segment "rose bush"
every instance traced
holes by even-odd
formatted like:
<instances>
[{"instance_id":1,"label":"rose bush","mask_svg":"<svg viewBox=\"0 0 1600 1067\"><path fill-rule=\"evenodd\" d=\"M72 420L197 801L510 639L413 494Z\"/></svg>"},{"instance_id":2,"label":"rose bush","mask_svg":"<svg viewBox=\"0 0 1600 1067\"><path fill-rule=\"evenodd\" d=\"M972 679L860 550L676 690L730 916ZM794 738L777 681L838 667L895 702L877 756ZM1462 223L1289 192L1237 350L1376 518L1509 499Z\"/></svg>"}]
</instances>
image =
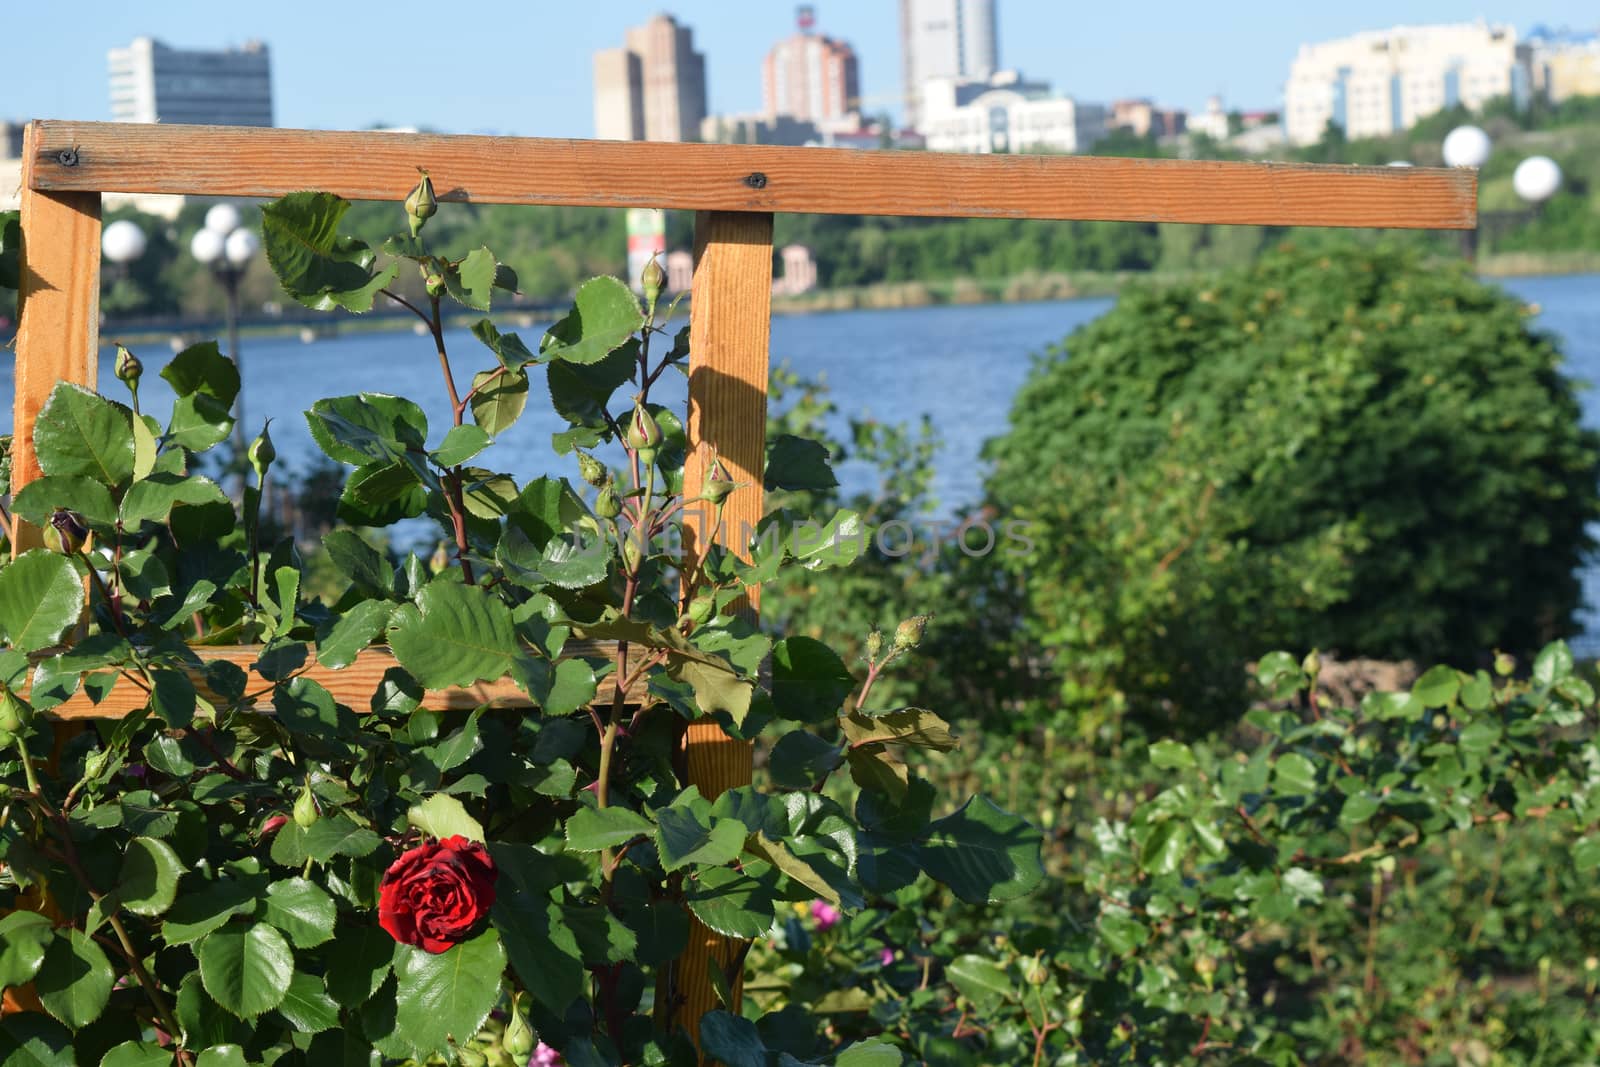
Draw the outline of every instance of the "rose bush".
<instances>
[{"instance_id":1,"label":"rose bush","mask_svg":"<svg viewBox=\"0 0 1600 1067\"><path fill-rule=\"evenodd\" d=\"M426 243L435 203L419 185L400 232L376 249L339 231L346 203L326 193L295 193L263 209L263 245L286 292L310 306L363 311L386 299L416 313L441 374L449 425L435 427L415 402L378 392L324 398L304 415L318 447L346 470L334 528L315 546L270 539L259 515L277 457L265 432L249 452L250 483L238 502L198 471L198 457L228 439L239 373L210 343L180 351L158 371L177 399L160 417L140 406L138 354L117 362L126 402L63 383L38 415L32 442L44 474L11 496L7 538L47 534L0 568L0 677L7 757L0 765L0 977L12 1009L0 1021L0 1062L208 1067L383 1062L506 1064L559 1055L570 1065L695 1063L691 1038L730 1067L781 1061L861 1066L900 1062L907 1043L876 1025L824 1030L732 1011L746 956L738 948L697 973L686 960L710 929L738 945L766 940L794 908L820 899L841 918L883 915L925 875L970 902L1015 901L1040 884L1040 833L982 797L938 799L906 754L950 752L958 739L934 710L882 704L875 684L916 652L918 622L848 663L816 637L763 632L738 608L752 589L784 573L846 567L859 550L859 516L843 508L823 517L832 537L797 537L804 516L779 507L758 531L731 531L751 552L682 550L684 525L718 526L724 500L744 488L651 392L661 375L685 370L688 337L658 305L659 272L647 277L643 304L621 281L598 277L579 288L572 310L533 347L483 316L470 330L486 369L458 380L445 306L485 312L518 282L486 247L447 253ZM686 782L683 736L697 719L764 746L759 783L708 797ZM544 473L519 477L488 465L495 442L532 402L536 382L564 423ZM825 450L790 438L772 449L760 476L775 500L830 479ZM445 545L429 559L378 548L395 524L434 521ZM692 454L712 467L702 493L685 497L683 474ZM691 981L719 996L718 1010L687 1017ZM91 717L86 729L60 729L51 718L69 709Z\"/></svg>"}]
</instances>

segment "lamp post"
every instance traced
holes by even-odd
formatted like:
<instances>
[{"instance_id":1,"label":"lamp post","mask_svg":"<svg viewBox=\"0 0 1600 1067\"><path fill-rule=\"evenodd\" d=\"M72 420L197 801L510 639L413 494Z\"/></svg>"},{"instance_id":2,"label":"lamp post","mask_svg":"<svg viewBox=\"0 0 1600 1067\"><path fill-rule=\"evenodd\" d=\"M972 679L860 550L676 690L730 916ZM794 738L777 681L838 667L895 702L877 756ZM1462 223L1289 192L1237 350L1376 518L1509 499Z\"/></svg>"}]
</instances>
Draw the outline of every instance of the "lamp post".
<instances>
[{"instance_id":1,"label":"lamp post","mask_svg":"<svg viewBox=\"0 0 1600 1067\"><path fill-rule=\"evenodd\" d=\"M1558 164L1547 156L1537 155L1523 159L1514 170L1512 183L1515 194L1529 206L1521 210L1480 211L1480 229L1464 232L1463 236L1467 258L1476 259L1480 231L1504 230L1508 226L1534 219L1546 202L1560 190L1563 175ZM1491 140L1480 127L1464 125L1451 130L1442 144L1442 153L1447 166L1481 168L1488 159L1492 148Z\"/></svg>"},{"instance_id":2,"label":"lamp post","mask_svg":"<svg viewBox=\"0 0 1600 1067\"><path fill-rule=\"evenodd\" d=\"M239 307L239 286L249 262L259 249L259 240L254 232L242 226L242 215L234 204L223 202L208 209L204 225L191 240L190 251L194 258L209 268L226 293L226 325L229 353L240 373L241 387L236 402L233 438L236 462L242 462L245 447L243 386L243 371L238 329Z\"/></svg>"},{"instance_id":3,"label":"lamp post","mask_svg":"<svg viewBox=\"0 0 1600 1067\"><path fill-rule=\"evenodd\" d=\"M116 265L121 273L125 274L132 263L142 257L147 248L147 238L141 227L131 220L123 219L111 223L105 227L102 238L102 250L106 259Z\"/></svg>"}]
</instances>

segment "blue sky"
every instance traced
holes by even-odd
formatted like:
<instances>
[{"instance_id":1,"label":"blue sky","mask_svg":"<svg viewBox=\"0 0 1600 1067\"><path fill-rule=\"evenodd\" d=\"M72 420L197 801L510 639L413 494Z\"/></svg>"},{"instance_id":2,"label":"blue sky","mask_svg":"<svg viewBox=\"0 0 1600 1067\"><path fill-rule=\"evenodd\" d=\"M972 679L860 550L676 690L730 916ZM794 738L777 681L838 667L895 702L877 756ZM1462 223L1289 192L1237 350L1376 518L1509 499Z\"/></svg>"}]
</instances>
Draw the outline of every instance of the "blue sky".
<instances>
[{"instance_id":1,"label":"blue sky","mask_svg":"<svg viewBox=\"0 0 1600 1067\"><path fill-rule=\"evenodd\" d=\"M0 118L109 118L105 60L107 49L145 33L179 46L213 47L259 37L273 46L277 123L300 128L359 128L377 122L426 126L452 132L494 132L535 136L591 135L590 53L620 42L624 26L666 9L690 24L707 59L712 108L740 112L760 107L760 60L771 43L792 29L794 4L772 0L646 0L413 2L152 0L130 3L84 2L6 5L6 86L0 93ZM1343 0L1337 3L1072 3L1067 0L1000 0L1000 61L1085 100L1145 96L1196 109L1214 92L1239 108L1274 108L1297 43L1395 24L1485 19L1512 23L1524 32L1536 23L1593 27L1600 23L1594 0L1456 3L1437 0ZM899 95L897 0L818 0L820 29L851 41L861 57L863 92L877 107L890 107Z\"/></svg>"}]
</instances>

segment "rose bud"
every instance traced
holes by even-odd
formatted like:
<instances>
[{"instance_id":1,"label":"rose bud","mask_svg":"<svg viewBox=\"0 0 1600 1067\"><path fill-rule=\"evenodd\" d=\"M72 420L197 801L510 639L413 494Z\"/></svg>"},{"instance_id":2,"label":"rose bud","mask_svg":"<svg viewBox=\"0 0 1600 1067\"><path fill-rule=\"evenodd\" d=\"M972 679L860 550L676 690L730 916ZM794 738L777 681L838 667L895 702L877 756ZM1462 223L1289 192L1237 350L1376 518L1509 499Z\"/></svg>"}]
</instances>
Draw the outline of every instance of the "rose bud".
<instances>
[{"instance_id":1,"label":"rose bud","mask_svg":"<svg viewBox=\"0 0 1600 1067\"><path fill-rule=\"evenodd\" d=\"M449 554L445 542L440 540L431 556L428 565L430 572L435 575L443 573L449 566Z\"/></svg>"},{"instance_id":2,"label":"rose bud","mask_svg":"<svg viewBox=\"0 0 1600 1067\"><path fill-rule=\"evenodd\" d=\"M603 463L587 453L579 452L578 457L580 474L584 481L597 488L604 486L608 480L608 473Z\"/></svg>"},{"instance_id":3,"label":"rose bud","mask_svg":"<svg viewBox=\"0 0 1600 1067\"><path fill-rule=\"evenodd\" d=\"M431 178L426 170L419 167L420 180L404 201L412 236L416 237L426 221L437 212L437 202Z\"/></svg>"},{"instance_id":4,"label":"rose bud","mask_svg":"<svg viewBox=\"0 0 1600 1067\"><path fill-rule=\"evenodd\" d=\"M931 615L917 615L903 621L897 626L893 640L893 647L895 651L906 651L916 647L922 640L926 625Z\"/></svg>"},{"instance_id":5,"label":"rose bud","mask_svg":"<svg viewBox=\"0 0 1600 1067\"><path fill-rule=\"evenodd\" d=\"M640 281L642 291L649 308L654 309L666 280L665 272L656 258L653 254L642 270Z\"/></svg>"},{"instance_id":6,"label":"rose bud","mask_svg":"<svg viewBox=\"0 0 1600 1067\"><path fill-rule=\"evenodd\" d=\"M397 941L437 955L478 933L495 901L496 866L486 849L459 834L412 848L395 860L384 874L379 887L379 924Z\"/></svg>"},{"instance_id":7,"label":"rose bud","mask_svg":"<svg viewBox=\"0 0 1600 1067\"><path fill-rule=\"evenodd\" d=\"M597 496L594 509L597 516L605 520L615 519L621 512L620 502L615 491L611 486L608 485L601 489Z\"/></svg>"},{"instance_id":8,"label":"rose bud","mask_svg":"<svg viewBox=\"0 0 1600 1067\"><path fill-rule=\"evenodd\" d=\"M425 290L430 297L438 297L445 292L446 286L444 275L438 272L431 272L425 276Z\"/></svg>"},{"instance_id":9,"label":"rose bud","mask_svg":"<svg viewBox=\"0 0 1600 1067\"><path fill-rule=\"evenodd\" d=\"M642 403L636 400L634 411L626 435L626 442L628 446L638 452L641 460L648 464L654 461L655 451L662 439L662 432L658 424Z\"/></svg>"},{"instance_id":10,"label":"rose bud","mask_svg":"<svg viewBox=\"0 0 1600 1067\"><path fill-rule=\"evenodd\" d=\"M535 1047L536 1037L526 1017L514 998L510 1015L503 1035L502 1044L506 1053L519 1061L531 1055Z\"/></svg>"},{"instance_id":11,"label":"rose bud","mask_svg":"<svg viewBox=\"0 0 1600 1067\"><path fill-rule=\"evenodd\" d=\"M248 449L247 456L251 466L259 479L264 479L268 469L277 457L276 449L270 437L269 430L271 418L264 423L262 433L254 439Z\"/></svg>"},{"instance_id":12,"label":"rose bud","mask_svg":"<svg viewBox=\"0 0 1600 1067\"><path fill-rule=\"evenodd\" d=\"M268 817L262 824L258 835L260 839L265 840L280 830L289 821L287 816L280 814L275 814Z\"/></svg>"},{"instance_id":13,"label":"rose bud","mask_svg":"<svg viewBox=\"0 0 1600 1067\"><path fill-rule=\"evenodd\" d=\"M116 347L117 351L114 374L119 380L135 388L143 372L142 362L124 345L117 343Z\"/></svg>"},{"instance_id":14,"label":"rose bud","mask_svg":"<svg viewBox=\"0 0 1600 1067\"><path fill-rule=\"evenodd\" d=\"M716 615L716 604L714 594L709 591L703 591L695 596L689 606L687 614L696 625L703 625Z\"/></svg>"},{"instance_id":15,"label":"rose bud","mask_svg":"<svg viewBox=\"0 0 1600 1067\"><path fill-rule=\"evenodd\" d=\"M13 734L24 728L32 718L33 713L30 706L7 688L0 693L0 729Z\"/></svg>"},{"instance_id":16,"label":"rose bud","mask_svg":"<svg viewBox=\"0 0 1600 1067\"><path fill-rule=\"evenodd\" d=\"M81 517L74 512L58 508L53 513L50 519L50 525L60 551L68 555L78 554L88 537L88 531Z\"/></svg>"},{"instance_id":17,"label":"rose bud","mask_svg":"<svg viewBox=\"0 0 1600 1067\"><path fill-rule=\"evenodd\" d=\"M295 823L303 829L310 828L318 819L318 810L314 796L308 783L304 788L294 804L292 812Z\"/></svg>"},{"instance_id":18,"label":"rose bud","mask_svg":"<svg viewBox=\"0 0 1600 1067\"><path fill-rule=\"evenodd\" d=\"M721 505L731 493L738 487L737 483L726 479L712 478L705 482L702 489L701 499L714 505Z\"/></svg>"},{"instance_id":19,"label":"rose bud","mask_svg":"<svg viewBox=\"0 0 1600 1067\"><path fill-rule=\"evenodd\" d=\"M867 657L869 661L875 661L881 651L883 640L883 636L880 630L873 630L867 638L865 645Z\"/></svg>"}]
</instances>

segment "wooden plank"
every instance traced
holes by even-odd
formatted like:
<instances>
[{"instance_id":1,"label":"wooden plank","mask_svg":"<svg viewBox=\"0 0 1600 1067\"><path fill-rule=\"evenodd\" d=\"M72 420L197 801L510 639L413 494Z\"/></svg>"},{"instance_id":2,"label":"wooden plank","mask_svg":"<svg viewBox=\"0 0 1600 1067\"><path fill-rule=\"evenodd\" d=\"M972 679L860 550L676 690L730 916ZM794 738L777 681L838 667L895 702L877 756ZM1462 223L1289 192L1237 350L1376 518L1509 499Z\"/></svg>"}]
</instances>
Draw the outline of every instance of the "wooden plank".
<instances>
[{"instance_id":1,"label":"wooden plank","mask_svg":"<svg viewBox=\"0 0 1600 1067\"><path fill-rule=\"evenodd\" d=\"M20 266L19 321L16 340L12 464L12 491L41 475L31 439L36 416L58 381L72 381L94 389L97 377L101 218L101 199L98 191L44 192L35 187L32 162L36 157L40 130L34 123L25 130L24 169L21 205L22 255ZM39 544L39 531L20 521L12 545L13 555Z\"/></svg>"},{"instance_id":2,"label":"wooden plank","mask_svg":"<svg viewBox=\"0 0 1600 1067\"><path fill-rule=\"evenodd\" d=\"M399 663L387 648L375 647L362 651L352 665L335 671L309 659L303 676L324 686L336 700L358 712L365 712L385 673ZM421 706L433 711L465 711L479 707L532 708L534 703L507 677L472 686L427 692ZM149 702L143 690L133 682L123 678L103 701L96 705L81 691L47 713L61 720L119 719L144 707ZM227 661L247 672L260 656L260 646L198 646L193 649L203 661ZM591 658L608 661L614 660L614 643L569 641L563 654L570 658ZM201 671L189 671L198 693L209 701L226 703L226 699L209 688ZM270 700L272 684L252 674L246 693ZM596 702L608 706L615 691L615 679L608 676L600 681ZM626 697L631 704L644 697L643 683Z\"/></svg>"},{"instance_id":3,"label":"wooden plank","mask_svg":"<svg viewBox=\"0 0 1600 1067\"><path fill-rule=\"evenodd\" d=\"M748 539L762 516L771 304L773 215L706 211L696 217L690 344L688 439L695 451L685 469L685 498L698 497L713 459L719 459L733 481L744 484L725 499L720 527L708 531L716 514L706 503L687 507L686 553L692 561L714 540L747 557ZM671 989L683 1001L675 1016L698 1040L698 1019L720 1003L707 974L711 965L725 970L743 959L744 944L721 936L691 917L689 947L677 962ZM714 722L700 721L688 724L684 741L686 777L706 798L751 782L753 745L730 737ZM759 607L758 588L738 607L753 618ZM732 984L736 1012L743 979L736 972Z\"/></svg>"},{"instance_id":4,"label":"wooden plank","mask_svg":"<svg viewBox=\"0 0 1600 1067\"><path fill-rule=\"evenodd\" d=\"M276 197L295 190L324 189L355 200L401 200L415 183L417 165L430 170L442 200L494 203L793 213L1116 220L1150 222L1466 229L1476 225L1476 173L1466 169L1364 167L1023 155L972 155L761 146L626 142L48 121L39 124L28 180L43 190Z\"/></svg>"}]
</instances>

